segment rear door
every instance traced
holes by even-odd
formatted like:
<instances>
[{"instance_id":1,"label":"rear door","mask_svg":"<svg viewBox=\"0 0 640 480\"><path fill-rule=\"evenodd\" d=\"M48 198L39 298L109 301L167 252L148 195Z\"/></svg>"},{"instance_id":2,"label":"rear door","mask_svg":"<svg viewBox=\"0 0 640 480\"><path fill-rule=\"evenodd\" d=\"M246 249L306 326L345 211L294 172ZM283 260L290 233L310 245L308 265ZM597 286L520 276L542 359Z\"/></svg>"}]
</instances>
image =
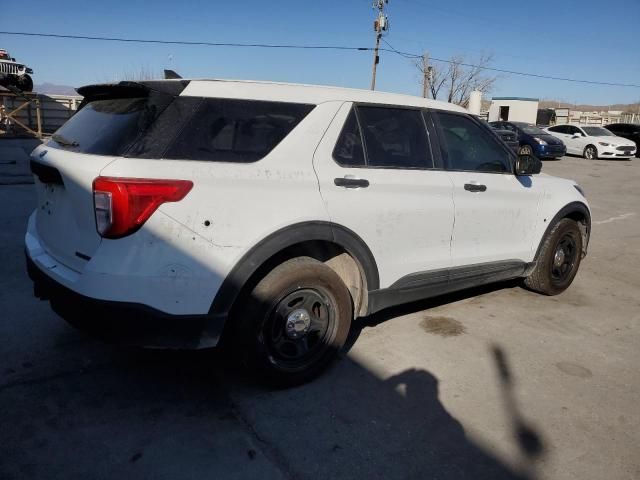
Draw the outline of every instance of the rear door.
<instances>
[{"instance_id":1,"label":"rear door","mask_svg":"<svg viewBox=\"0 0 640 480\"><path fill-rule=\"evenodd\" d=\"M150 105L150 101L140 89L141 96L129 98L105 98L88 103L57 131L47 143L37 148L32 154L32 170L34 174L38 202L35 220L39 238L47 253L65 265L80 272L99 246L101 239L96 230L93 201L93 181L107 165L116 159L135 139L158 111L158 105Z\"/></svg>"},{"instance_id":2,"label":"rear door","mask_svg":"<svg viewBox=\"0 0 640 480\"><path fill-rule=\"evenodd\" d=\"M575 154L576 152L575 146L570 134L570 127L567 125L558 125L556 126L550 127L546 130L557 138L563 141L567 149L567 153Z\"/></svg>"},{"instance_id":3,"label":"rear door","mask_svg":"<svg viewBox=\"0 0 640 480\"><path fill-rule=\"evenodd\" d=\"M435 269L446 268L450 265L450 243L453 224L452 182L446 172L435 168L428 133L420 110L389 106L353 105L346 102L338 112L315 153L314 165L320 184L321 194L331 221L351 229L369 246L378 264L381 288L387 287L406 275Z\"/></svg>"},{"instance_id":4,"label":"rear door","mask_svg":"<svg viewBox=\"0 0 640 480\"><path fill-rule=\"evenodd\" d=\"M454 187L455 220L452 243L452 266L467 266L488 262L511 260L531 261L538 205L541 198L542 189L537 187L537 177L516 177L512 172L513 153L494 138L484 125L469 115L450 112L436 111L430 113L437 125L445 164Z\"/></svg>"}]
</instances>

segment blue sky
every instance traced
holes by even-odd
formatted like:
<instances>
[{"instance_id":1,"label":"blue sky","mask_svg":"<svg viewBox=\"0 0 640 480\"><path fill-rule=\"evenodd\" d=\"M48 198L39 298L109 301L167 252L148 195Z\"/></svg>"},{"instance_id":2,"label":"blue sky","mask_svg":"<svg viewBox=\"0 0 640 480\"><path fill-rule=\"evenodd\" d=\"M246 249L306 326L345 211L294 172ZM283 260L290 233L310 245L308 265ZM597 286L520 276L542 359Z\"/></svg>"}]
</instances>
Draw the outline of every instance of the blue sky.
<instances>
[{"instance_id":1,"label":"blue sky","mask_svg":"<svg viewBox=\"0 0 640 480\"><path fill-rule=\"evenodd\" d=\"M606 3L601 0L564 1L559 9L558 1L540 0L527 6L512 0L475 1L391 0L388 8L391 30L386 38L396 49L418 53L428 49L433 57L446 58L462 53L471 61L485 51L494 54L493 67L600 81L640 84L640 38L637 32L637 20L640 16L640 0L621 0ZM252 42L373 46L372 22L375 16L370 0L314 1L258 0L210 1L166 1L112 0L103 2L31 0L27 9L20 3L6 0L2 8L2 29L67 34L177 40L224 42ZM134 44L9 36L0 34L0 46L35 69L35 83L47 82L74 86L105 81L144 70L160 73L163 68L171 68L188 77L260 79L368 88L370 80L371 52L306 51ZM608 87L502 75L492 94L557 99L573 103L613 104L640 101L640 88ZM411 94L420 93L418 71L404 57L384 52L379 66L378 89Z\"/></svg>"}]
</instances>

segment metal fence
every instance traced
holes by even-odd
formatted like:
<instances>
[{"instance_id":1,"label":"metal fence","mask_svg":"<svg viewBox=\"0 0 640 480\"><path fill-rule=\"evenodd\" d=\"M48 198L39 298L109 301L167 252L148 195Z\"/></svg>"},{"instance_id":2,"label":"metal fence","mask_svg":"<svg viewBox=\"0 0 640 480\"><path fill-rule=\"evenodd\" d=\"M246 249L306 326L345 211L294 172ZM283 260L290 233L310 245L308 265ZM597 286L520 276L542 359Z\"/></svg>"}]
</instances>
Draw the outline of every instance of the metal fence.
<instances>
[{"instance_id":1,"label":"metal fence","mask_svg":"<svg viewBox=\"0 0 640 480\"><path fill-rule=\"evenodd\" d=\"M51 95L26 93L20 96L13 93L0 91L0 134L7 136L20 136L25 134L40 137L54 132L74 114L83 98L79 96Z\"/></svg>"}]
</instances>

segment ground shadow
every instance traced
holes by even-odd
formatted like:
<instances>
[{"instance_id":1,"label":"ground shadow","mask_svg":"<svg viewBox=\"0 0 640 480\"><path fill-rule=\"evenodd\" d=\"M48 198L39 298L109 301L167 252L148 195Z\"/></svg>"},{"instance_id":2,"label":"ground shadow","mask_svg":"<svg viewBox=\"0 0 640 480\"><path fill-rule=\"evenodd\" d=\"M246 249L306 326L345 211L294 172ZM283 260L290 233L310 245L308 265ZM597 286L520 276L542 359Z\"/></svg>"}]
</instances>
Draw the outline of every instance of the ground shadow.
<instances>
[{"instance_id":1,"label":"ground shadow","mask_svg":"<svg viewBox=\"0 0 640 480\"><path fill-rule=\"evenodd\" d=\"M346 357L313 383L287 390L274 390L255 386L255 379L239 375L237 366L218 353L142 351L118 348L83 348L91 342L73 331L51 312L42 315L36 329L49 332L34 345L26 316L43 305L31 298L31 284L25 274L12 276L13 302L23 307L9 310L6 321L12 322L12 338L24 346L13 350L0 350L0 357L7 361L0 381L0 446L0 478L137 478L275 478L488 479L534 479L534 463L543 453L543 441L520 413L512 390L514 373L508 368L507 356L496 346L493 353L505 408L515 445L524 461L509 465L465 434L464 428L441 403L438 379L428 371L412 368L386 378L362 360ZM510 284L473 290L389 310L364 319L356 331L404 313L432 307ZM11 256L12 272L22 250L22 228L3 238L1 247ZM78 361L68 355L74 351Z\"/></svg>"},{"instance_id":2,"label":"ground shadow","mask_svg":"<svg viewBox=\"0 0 640 480\"><path fill-rule=\"evenodd\" d=\"M290 478L534 479L532 466L510 467L467 437L461 424L445 409L439 398L438 380L426 370L409 369L388 378L381 378L364 366L346 357L316 382L297 388L282 391L256 387L253 379L247 382L221 355L204 352L196 353L114 350L114 363L41 382L0 389L0 408L3 413L4 462L0 462L2 478L222 478L248 478L260 461ZM533 462L543 452L539 436L521 420L515 401L509 400L506 413L517 428L513 439L532 446L522 454ZM248 443L237 439L239 429L250 439ZM267 469L261 478L276 478Z\"/></svg>"}]
</instances>

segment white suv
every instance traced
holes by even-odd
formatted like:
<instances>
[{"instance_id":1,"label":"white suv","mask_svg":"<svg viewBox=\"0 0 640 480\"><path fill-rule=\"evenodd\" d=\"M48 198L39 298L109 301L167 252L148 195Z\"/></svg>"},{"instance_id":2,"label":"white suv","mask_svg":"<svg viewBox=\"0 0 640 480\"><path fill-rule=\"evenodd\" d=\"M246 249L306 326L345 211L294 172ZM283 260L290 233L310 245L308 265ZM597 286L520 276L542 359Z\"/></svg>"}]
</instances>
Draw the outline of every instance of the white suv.
<instances>
[{"instance_id":1,"label":"white suv","mask_svg":"<svg viewBox=\"0 0 640 480\"><path fill-rule=\"evenodd\" d=\"M295 384L316 376L343 347L353 320L398 304L505 279L523 278L529 288L553 296L569 287L586 252L590 229L590 210L578 184L539 173L542 164L535 157L517 156L485 125L458 106L409 96L338 88L257 82L206 80L169 80L82 87L83 107L46 143L32 152L32 164L39 204L30 218L25 240L28 268L38 297L51 300L52 307L70 322L110 338L153 346L205 348L226 338L246 363L276 382Z\"/></svg>"}]
</instances>

